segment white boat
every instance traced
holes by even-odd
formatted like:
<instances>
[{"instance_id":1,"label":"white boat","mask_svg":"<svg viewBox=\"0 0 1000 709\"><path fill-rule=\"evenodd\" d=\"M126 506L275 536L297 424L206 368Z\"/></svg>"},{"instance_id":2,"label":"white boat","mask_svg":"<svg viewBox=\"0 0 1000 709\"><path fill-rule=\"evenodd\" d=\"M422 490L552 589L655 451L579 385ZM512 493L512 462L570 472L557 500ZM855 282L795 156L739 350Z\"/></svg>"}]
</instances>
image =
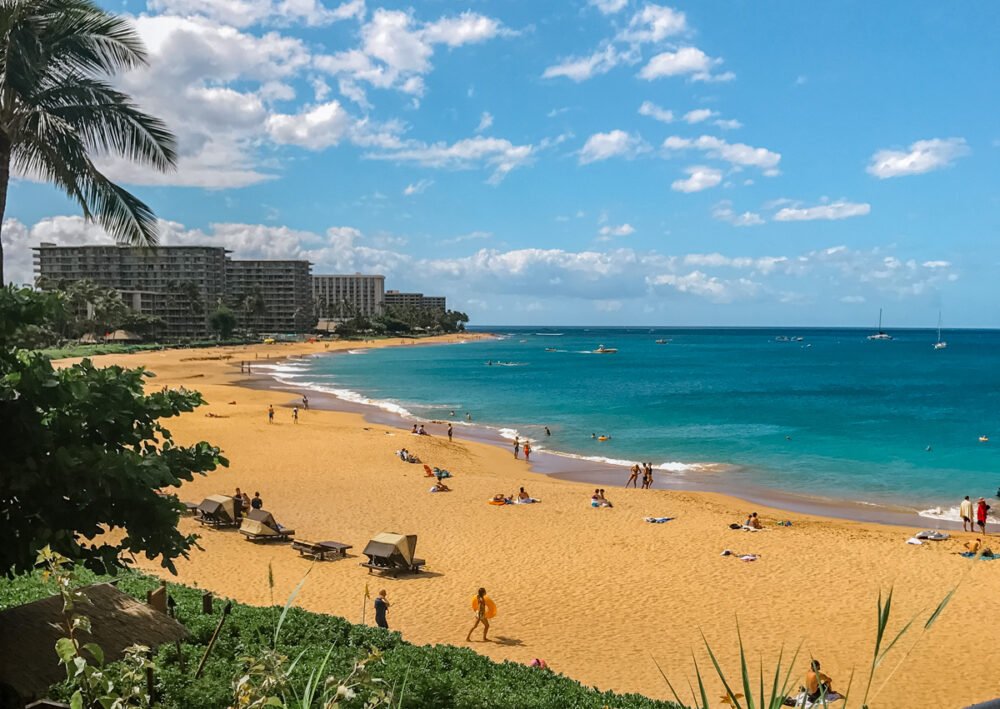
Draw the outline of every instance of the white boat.
<instances>
[{"instance_id":1,"label":"white boat","mask_svg":"<svg viewBox=\"0 0 1000 709\"><path fill-rule=\"evenodd\" d=\"M619 352L616 348L607 348L602 344L595 350L593 350L593 353L602 354L611 354Z\"/></svg>"},{"instance_id":2,"label":"white boat","mask_svg":"<svg viewBox=\"0 0 1000 709\"><path fill-rule=\"evenodd\" d=\"M892 336L882 330L882 309L880 308L878 331L874 334L869 335L866 339L873 341L884 341L893 340Z\"/></svg>"},{"instance_id":3,"label":"white boat","mask_svg":"<svg viewBox=\"0 0 1000 709\"><path fill-rule=\"evenodd\" d=\"M667 344L671 341L667 339L657 339L654 344L660 344L658 345Z\"/></svg>"},{"instance_id":4,"label":"white boat","mask_svg":"<svg viewBox=\"0 0 1000 709\"><path fill-rule=\"evenodd\" d=\"M933 349L938 350L947 349L947 343L941 339L941 314L939 310L939 316L937 332L937 341L933 345Z\"/></svg>"}]
</instances>

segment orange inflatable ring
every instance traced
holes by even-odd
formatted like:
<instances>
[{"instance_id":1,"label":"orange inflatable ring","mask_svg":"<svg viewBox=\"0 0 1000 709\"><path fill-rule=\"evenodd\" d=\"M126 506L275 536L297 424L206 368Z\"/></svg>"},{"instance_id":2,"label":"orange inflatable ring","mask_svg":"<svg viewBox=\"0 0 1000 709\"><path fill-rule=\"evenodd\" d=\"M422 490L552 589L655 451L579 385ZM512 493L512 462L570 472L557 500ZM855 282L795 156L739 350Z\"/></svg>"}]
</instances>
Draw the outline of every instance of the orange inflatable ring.
<instances>
[{"instance_id":1,"label":"orange inflatable ring","mask_svg":"<svg viewBox=\"0 0 1000 709\"><path fill-rule=\"evenodd\" d=\"M488 619L495 617L497 610L495 603L488 596L484 597L485 607L485 617ZM474 596L472 600L472 610L478 614L479 609L479 596Z\"/></svg>"}]
</instances>

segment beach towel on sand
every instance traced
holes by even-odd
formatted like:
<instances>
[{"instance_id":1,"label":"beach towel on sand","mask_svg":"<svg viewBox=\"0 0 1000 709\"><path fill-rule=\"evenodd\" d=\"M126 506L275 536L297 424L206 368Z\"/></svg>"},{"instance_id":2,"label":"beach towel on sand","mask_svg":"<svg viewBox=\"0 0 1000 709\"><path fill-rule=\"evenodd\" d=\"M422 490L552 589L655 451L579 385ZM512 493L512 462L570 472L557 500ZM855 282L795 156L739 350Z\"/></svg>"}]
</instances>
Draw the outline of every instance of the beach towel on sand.
<instances>
[{"instance_id":1,"label":"beach towel on sand","mask_svg":"<svg viewBox=\"0 0 1000 709\"><path fill-rule=\"evenodd\" d=\"M643 519L648 523L661 524L672 520L675 518L665 517L654 517L648 516Z\"/></svg>"},{"instance_id":2,"label":"beach towel on sand","mask_svg":"<svg viewBox=\"0 0 1000 709\"><path fill-rule=\"evenodd\" d=\"M977 554L969 551L960 553L960 556L971 559L976 558ZM1000 556L984 556L980 557L985 561L995 560L1000 559Z\"/></svg>"},{"instance_id":3,"label":"beach towel on sand","mask_svg":"<svg viewBox=\"0 0 1000 709\"><path fill-rule=\"evenodd\" d=\"M799 709L821 709L825 706L841 701L843 697L835 692L826 695L824 699L819 699L814 702L810 702L805 692L803 692L793 698L795 702L793 706Z\"/></svg>"}]
</instances>

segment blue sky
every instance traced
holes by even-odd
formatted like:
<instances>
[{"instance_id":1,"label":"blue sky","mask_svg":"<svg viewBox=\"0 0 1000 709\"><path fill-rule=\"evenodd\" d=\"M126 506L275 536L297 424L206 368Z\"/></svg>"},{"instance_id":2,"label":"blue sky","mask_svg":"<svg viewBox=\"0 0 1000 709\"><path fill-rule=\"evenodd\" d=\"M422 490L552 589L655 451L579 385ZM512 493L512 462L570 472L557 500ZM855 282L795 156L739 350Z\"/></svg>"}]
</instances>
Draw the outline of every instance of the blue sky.
<instances>
[{"instance_id":1,"label":"blue sky","mask_svg":"<svg viewBox=\"0 0 1000 709\"><path fill-rule=\"evenodd\" d=\"M940 307L948 326L1000 326L994 281L1000 265L1000 90L999 5L992 2L714 2L657 4L620 0L384 3L307 0L152 0L105 6L132 15L151 52L150 68L122 77L121 84L178 133L182 157L177 173L162 176L106 158L107 172L143 195L163 220L163 242L223 244L241 257L310 258L316 272L385 272L388 286L445 295L480 324L868 325L883 306L889 326L933 326ZM30 279L30 248L36 242L85 243L107 239L54 190L22 178L11 187L4 237L12 277Z\"/></svg>"}]
</instances>

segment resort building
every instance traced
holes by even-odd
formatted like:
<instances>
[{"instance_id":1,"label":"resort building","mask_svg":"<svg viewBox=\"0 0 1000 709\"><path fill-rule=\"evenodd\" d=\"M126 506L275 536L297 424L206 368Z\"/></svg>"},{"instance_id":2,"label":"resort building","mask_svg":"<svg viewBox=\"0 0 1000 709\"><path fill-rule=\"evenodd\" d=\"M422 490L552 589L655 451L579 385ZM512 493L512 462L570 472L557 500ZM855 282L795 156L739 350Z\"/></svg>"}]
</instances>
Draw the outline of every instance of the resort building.
<instances>
[{"instance_id":1,"label":"resort building","mask_svg":"<svg viewBox=\"0 0 1000 709\"><path fill-rule=\"evenodd\" d=\"M225 248L202 246L174 246L138 247L111 245L89 246L60 246L44 243L34 249L35 271L41 288L60 289L76 281L87 280L119 292L127 305L137 312L162 319L164 324L154 336L170 339L204 337L211 334L208 319L221 301L234 311L242 326L257 332L276 333L295 333L309 331L314 321L311 290L311 264L307 261L231 261Z\"/></svg>"},{"instance_id":2,"label":"resort building","mask_svg":"<svg viewBox=\"0 0 1000 709\"><path fill-rule=\"evenodd\" d=\"M105 245L63 247L43 242L34 252L34 267L41 287L51 289L62 288L75 281L89 280L101 286L118 291L127 305L137 312L161 318L165 324L160 333L167 338L198 337L208 335L207 317L217 302L225 296L227 250L219 247L192 246L132 247Z\"/></svg>"},{"instance_id":3,"label":"resort building","mask_svg":"<svg viewBox=\"0 0 1000 709\"><path fill-rule=\"evenodd\" d=\"M226 260L226 301L237 316L242 328L261 333L300 333L311 329L315 322L312 305L311 282L311 265L308 261L296 260Z\"/></svg>"},{"instance_id":4,"label":"resort building","mask_svg":"<svg viewBox=\"0 0 1000 709\"><path fill-rule=\"evenodd\" d=\"M426 296L422 293L408 292L402 292L395 290L390 290L385 293L385 308L417 308L431 310L437 310L443 312L446 310L446 298L441 296Z\"/></svg>"},{"instance_id":5,"label":"resort building","mask_svg":"<svg viewBox=\"0 0 1000 709\"><path fill-rule=\"evenodd\" d=\"M373 275L356 273L352 275L313 275L312 280L312 296L318 317L323 320L336 321L347 319L357 314L367 317L375 316L382 313L385 300L385 277L381 275Z\"/></svg>"}]
</instances>

